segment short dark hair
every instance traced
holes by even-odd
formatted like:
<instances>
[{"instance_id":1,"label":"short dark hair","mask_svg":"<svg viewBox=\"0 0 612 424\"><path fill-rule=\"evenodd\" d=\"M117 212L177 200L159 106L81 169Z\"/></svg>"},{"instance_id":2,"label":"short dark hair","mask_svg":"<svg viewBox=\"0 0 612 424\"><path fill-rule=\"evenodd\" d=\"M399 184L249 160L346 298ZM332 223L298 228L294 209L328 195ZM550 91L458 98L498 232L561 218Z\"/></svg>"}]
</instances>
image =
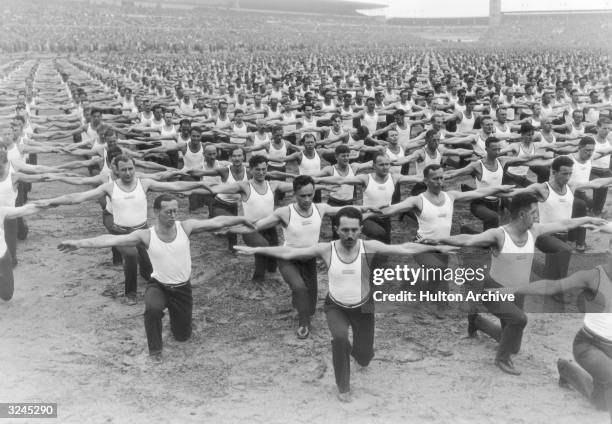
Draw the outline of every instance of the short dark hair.
<instances>
[{"instance_id":1,"label":"short dark hair","mask_svg":"<svg viewBox=\"0 0 612 424\"><path fill-rule=\"evenodd\" d=\"M261 155L253 155L249 160L249 166L251 170L257 166L262 163L268 163L268 159L265 156Z\"/></svg>"},{"instance_id":2,"label":"short dark hair","mask_svg":"<svg viewBox=\"0 0 612 424\"><path fill-rule=\"evenodd\" d=\"M431 172L436 171L443 168L442 167L442 166L438 164L430 164L425 167L423 171L423 175L426 179L428 177Z\"/></svg>"},{"instance_id":3,"label":"short dark hair","mask_svg":"<svg viewBox=\"0 0 612 424\"><path fill-rule=\"evenodd\" d=\"M336 147L334 152L336 156L337 155L343 154L350 153L350 148L345 144L341 144Z\"/></svg>"},{"instance_id":4,"label":"short dark hair","mask_svg":"<svg viewBox=\"0 0 612 424\"><path fill-rule=\"evenodd\" d=\"M511 200L509 208L510 215L513 219L518 216L519 212L529 209L533 204L537 204L538 200L536 196L532 194L528 193L520 193L515 196Z\"/></svg>"},{"instance_id":5,"label":"short dark hair","mask_svg":"<svg viewBox=\"0 0 612 424\"><path fill-rule=\"evenodd\" d=\"M347 206L340 209L337 213L335 217L337 223L336 227L339 227L340 223L342 217L346 217L352 219L357 219L361 227L363 220L363 216L362 212L358 209L352 206Z\"/></svg>"},{"instance_id":6,"label":"short dark hair","mask_svg":"<svg viewBox=\"0 0 612 424\"><path fill-rule=\"evenodd\" d=\"M293 184L293 191L296 192L303 187L312 184L314 188L315 183L313 178L311 176L305 175L299 175L294 179Z\"/></svg>"},{"instance_id":7,"label":"short dark hair","mask_svg":"<svg viewBox=\"0 0 612 424\"><path fill-rule=\"evenodd\" d=\"M485 141L485 147L489 147L491 145L489 144L500 142L501 140L493 136L489 136Z\"/></svg>"},{"instance_id":8,"label":"short dark hair","mask_svg":"<svg viewBox=\"0 0 612 424\"><path fill-rule=\"evenodd\" d=\"M568 167L573 167L574 161L568 156L562 155L564 156L559 156L552 161L551 168L554 171L559 171L561 167L565 166Z\"/></svg>"},{"instance_id":9,"label":"short dark hair","mask_svg":"<svg viewBox=\"0 0 612 424\"><path fill-rule=\"evenodd\" d=\"M156 212L157 211L161 210L162 203L165 202L176 201L177 199L173 196L169 194L162 194L155 198L155 199L153 203L153 208Z\"/></svg>"},{"instance_id":10,"label":"short dark hair","mask_svg":"<svg viewBox=\"0 0 612 424\"><path fill-rule=\"evenodd\" d=\"M116 156L114 160L115 162L115 164L118 164L120 162L130 162L134 163L133 159L125 154L121 153L123 154Z\"/></svg>"},{"instance_id":11,"label":"short dark hair","mask_svg":"<svg viewBox=\"0 0 612 424\"><path fill-rule=\"evenodd\" d=\"M425 134L425 140L428 141L432 139L434 135L438 133L439 132L433 129L429 129Z\"/></svg>"},{"instance_id":12,"label":"short dark hair","mask_svg":"<svg viewBox=\"0 0 612 424\"><path fill-rule=\"evenodd\" d=\"M595 141L592 137L588 136L586 136L581 138L578 147L580 148L584 147L588 145L595 145Z\"/></svg>"}]
</instances>

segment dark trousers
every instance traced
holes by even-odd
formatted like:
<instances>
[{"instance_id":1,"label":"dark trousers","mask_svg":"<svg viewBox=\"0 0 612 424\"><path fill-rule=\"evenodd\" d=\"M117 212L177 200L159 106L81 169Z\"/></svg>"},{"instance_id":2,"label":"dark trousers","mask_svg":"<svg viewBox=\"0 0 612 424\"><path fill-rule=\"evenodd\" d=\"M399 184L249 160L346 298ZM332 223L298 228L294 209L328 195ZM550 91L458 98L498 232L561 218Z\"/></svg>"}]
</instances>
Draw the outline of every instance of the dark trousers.
<instances>
[{"instance_id":1,"label":"dark trousers","mask_svg":"<svg viewBox=\"0 0 612 424\"><path fill-rule=\"evenodd\" d=\"M527 317L522 309L524 301L524 296L517 295L514 302L504 302L498 301L482 302L489 312L496 316L500 320L500 324L494 323L479 315L475 316L475 324L477 329L483 332L499 342L496 359L505 360L510 359L510 355L518 353L521 346L523 331L527 323ZM485 283L484 288L498 288L503 286L489 278Z\"/></svg>"},{"instance_id":2,"label":"dark trousers","mask_svg":"<svg viewBox=\"0 0 612 424\"><path fill-rule=\"evenodd\" d=\"M604 187L599 189L593 189L593 202L592 207L593 213L597 215L601 213L605 204L607 196L608 191L608 187ZM598 168L592 168L590 178L592 180L598 178L605 178L612 177L612 171L608 169Z\"/></svg>"},{"instance_id":3,"label":"dark trousers","mask_svg":"<svg viewBox=\"0 0 612 424\"><path fill-rule=\"evenodd\" d=\"M567 234L549 234L539 236L535 245L539 250L546 254L545 261L544 274L542 277L546 279L559 279L564 278L567 276L570 259L571 259L572 249L567 243Z\"/></svg>"},{"instance_id":4,"label":"dark trousers","mask_svg":"<svg viewBox=\"0 0 612 424\"><path fill-rule=\"evenodd\" d=\"M140 245L136 247L128 247L122 246L117 248L123 259L123 266L125 282L125 295L137 294L137 280L138 268L140 265L140 274L144 279L148 280L153 270L148 254L145 247ZM113 224L108 232L115 235L124 234L128 234L136 230L117 226ZM104 212L104 216L108 221L108 212Z\"/></svg>"},{"instance_id":5,"label":"dark trousers","mask_svg":"<svg viewBox=\"0 0 612 424\"><path fill-rule=\"evenodd\" d=\"M210 213L210 217L213 218L219 216L238 216L238 203L228 203L221 200L217 198L215 198L212 204L212 207ZM237 245L237 234L228 233L226 236L228 241L228 246L229 250L233 251L235 245Z\"/></svg>"},{"instance_id":6,"label":"dark trousers","mask_svg":"<svg viewBox=\"0 0 612 424\"><path fill-rule=\"evenodd\" d=\"M103 202L100 203L103 205L103 211L102 220L105 227L109 232L113 231L114 223L113 215L108 212L105 208L106 198L102 198ZM113 262L114 263L117 261L122 261L122 257L117 247L111 247Z\"/></svg>"},{"instance_id":7,"label":"dark trousers","mask_svg":"<svg viewBox=\"0 0 612 424\"><path fill-rule=\"evenodd\" d=\"M177 341L185 341L190 338L192 330L192 311L193 301L191 284L188 282L177 287L162 284L155 279L151 279L148 284L145 294L145 304L144 321L149 351L150 355L162 351L162 323L163 311L167 306L169 314L171 329L173 335Z\"/></svg>"},{"instance_id":8,"label":"dark trousers","mask_svg":"<svg viewBox=\"0 0 612 424\"><path fill-rule=\"evenodd\" d=\"M299 326L306 326L310 324L310 316L314 315L316 309L318 289L316 259L303 260L278 260L278 267L285 281L289 286L292 291L292 305L297 309L299 322Z\"/></svg>"},{"instance_id":9,"label":"dark trousers","mask_svg":"<svg viewBox=\"0 0 612 424\"><path fill-rule=\"evenodd\" d=\"M12 260L16 259L17 236L18 230L18 219L4 219L4 234L8 252L10 253Z\"/></svg>"},{"instance_id":10,"label":"dark trousers","mask_svg":"<svg viewBox=\"0 0 612 424\"><path fill-rule=\"evenodd\" d=\"M374 355L373 347L374 339L374 325L375 321L373 312L366 313L360 308L347 308L339 306L327 297L325 304L325 310L328 326L332 336L332 359L337 387L340 393L350 392L350 356L353 356L359 365L367 367ZM349 340L348 333L349 325L352 330L353 338L353 345Z\"/></svg>"},{"instance_id":11,"label":"dark trousers","mask_svg":"<svg viewBox=\"0 0 612 424\"><path fill-rule=\"evenodd\" d=\"M574 199L572 211L572 218L583 217L587 215L587 206L588 200L585 192L581 191L576 191L574 194ZM584 244L586 239L586 228L578 228L568 231L568 240L576 242L578 244Z\"/></svg>"},{"instance_id":12,"label":"dark trousers","mask_svg":"<svg viewBox=\"0 0 612 424\"><path fill-rule=\"evenodd\" d=\"M372 239L380 241L387 244L391 244L391 222L390 218L386 217L373 216L363 221L363 234Z\"/></svg>"},{"instance_id":13,"label":"dark trousers","mask_svg":"<svg viewBox=\"0 0 612 424\"><path fill-rule=\"evenodd\" d=\"M598 409L607 410L612 418L612 342L603 339L582 328L577 334L573 343L573 351L575 359L579 366L567 361L559 361L559 377L590 400Z\"/></svg>"},{"instance_id":14,"label":"dark trousers","mask_svg":"<svg viewBox=\"0 0 612 424\"><path fill-rule=\"evenodd\" d=\"M5 301L9 301L13 297L14 291L14 283L13 270L12 259L9 249L5 253L0 259L0 299Z\"/></svg>"},{"instance_id":15,"label":"dark trousers","mask_svg":"<svg viewBox=\"0 0 612 424\"><path fill-rule=\"evenodd\" d=\"M253 247L268 246L278 246L278 234L275 227L256 232L242 235L243 239L246 245ZM275 272L277 268L277 262L275 258L263 255L256 254L254 259L255 263L255 268L253 276L253 280L263 280L265 276L265 272Z\"/></svg>"},{"instance_id":16,"label":"dark trousers","mask_svg":"<svg viewBox=\"0 0 612 424\"><path fill-rule=\"evenodd\" d=\"M472 214L483 222L483 231L493 228L497 228L499 225L499 218L500 204L499 200L477 199L470 203L470 210Z\"/></svg>"},{"instance_id":17,"label":"dark trousers","mask_svg":"<svg viewBox=\"0 0 612 424\"><path fill-rule=\"evenodd\" d=\"M335 207L353 206L354 199L346 200L341 200L335 199L332 197L328 197L328 205ZM331 216L332 232L332 236L335 241L339 238L336 229L338 227L339 221L334 214L334 216Z\"/></svg>"}]
</instances>

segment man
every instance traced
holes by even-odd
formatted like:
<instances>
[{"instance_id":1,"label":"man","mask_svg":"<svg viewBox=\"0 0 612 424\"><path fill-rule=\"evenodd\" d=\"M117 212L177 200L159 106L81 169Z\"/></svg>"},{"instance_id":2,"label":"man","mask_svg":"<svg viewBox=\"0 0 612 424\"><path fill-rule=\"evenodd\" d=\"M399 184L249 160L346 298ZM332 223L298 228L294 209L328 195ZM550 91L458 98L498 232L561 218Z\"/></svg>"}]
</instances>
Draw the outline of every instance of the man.
<instances>
[{"instance_id":1,"label":"man","mask_svg":"<svg viewBox=\"0 0 612 424\"><path fill-rule=\"evenodd\" d=\"M120 178L105 183L95 188L85 192L69 194L50 199L46 199L44 204L53 205L65 205L78 204L90 200L96 200L103 196L108 196L112 209L114 225L110 234L128 234L140 229L147 228L147 200L146 195L148 191L170 191L177 192L190 190L203 187L203 182L159 182L149 178L140 178L135 176L135 165L133 160L124 155L120 155L115 158L116 172ZM150 278L151 266L145 249L141 247L132 247L120 246L118 249L123 259L123 263L125 282L125 293L128 305L136 305L137 283L137 272L139 262L141 276L146 279Z\"/></svg>"},{"instance_id":2,"label":"man","mask_svg":"<svg viewBox=\"0 0 612 424\"><path fill-rule=\"evenodd\" d=\"M374 356L373 346L374 338L374 308L370 275L370 265L366 258L374 254L399 254L412 255L434 250L428 247L412 243L407 243L396 245L387 245L375 240L360 240L363 221L363 217L360 211L353 207L344 207L337 212L338 220L337 232L341 239L331 242L319 243L306 247L250 247L236 246L238 251L245 254L263 254L276 257L283 261L316 261L316 257L323 259L328 269L329 291L325 301L325 311L328 324L332 337L332 358L339 400L343 402L351 402L350 385L350 356L353 356L361 367L366 367ZM353 335L353 347L348 337L349 325ZM448 252L450 248L439 246L441 252Z\"/></svg>"},{"instance_id":3,"label":"man","mask_svg":"<svg viewBox=\"0 0 612 424\"><path fill-rule=\"evenodd\" d=\"M424 242L434 242L457 246L491 248L492 253L489 277L485 282L485 288L514 287L529 283L536 241L541 235L563 232L586 224L601 225L607 222L599 218L583 217L542 224L536 223L538 219L538 199L529 193L520 193L513 197L509 207L510 222L502 227L491 229L477 235L462 235L435 237ZM518 353L520 349L523 331L527 323L527 315L522 311L523 299L519 296L514 302L490 301L482 302L490 312L500 319L500 325L493 323L476 313L468 315L468 335L474 337L479 329L499 342L495 362L496 366L506 373L513 375L520 375L520 371L515 368L510 355Z\"/></svg>"},{"instance_id":4,"label":"man","mask_svg":"<svg viewBox=\"0 0 612 424\"><path fill-rule=\"evenodd\" d=\"M426 191L416 196L411 196L396 204L382 209L383 216L390 216L394 214L411 211L416 214L418 225L417 240L450 236L454 206L454 202L470 201L499 193L509 192L513 186L496 185L466 192L456 191L443 191L444 172L441 166L436 164L431 164L426 167L423 172ZM429 268L447 268L449 256L429 254L425 253L415 258L419 264ZM448 282L442 279L436 279L431 282L432 290L448 293ZM436 316L443 320L448 305L444 302L438 302Z\"/></svg>"},{"instance_id":5,"label":"man","mask_svg":"<svg viewBox=\"0 0 612 424\"><path fill-rule=\"evenodd\" d=\"M377 209L384 206L388 206L392 204L392 198L398 184L409 182L416 182L422 179L417 176L412 176L390 173L390 161L387 155L381 151L375 154L372 162L375 173L347 176L335 175L337 176L315 178L317 181L332 184L360 186L363 187L363 206L367 208L372 208ZM375 215L364 220L364 227L363 231L365 235L373 239L389 244L391 239L391 220L387 218Z\"/></svg>"},{"instance_id":6,"label":"man","mask_svg":"<svg viewBox=\"0 0 612 424\"><path fill-rule=\"evenodd\" d=\"M40 211L44 207L33 204L28 204L20 207L0 205L0 299L7 301L12 299L14 292L14 285L13 268L15 264L9 247L5 241L5 232L6 222L10 220L14 221L19 218L24 216L31 215ZM2 154L0 149L0 157Z\"/></svg>"},{"instance_id":7,"label":"man","mask_svg":"<svg viewBox=\"0 0 612 424\"><path fill-rule=\"evenodd\" d=\"M244 217L250 221L254 222L270 216L274 213L274 200L276 192L290 192L293 188L292 184L278 181L267 181L267 159L260 155L253 155L249 161L249 167L252 178L247 181L241 181L209 187L210 192L214 194L236 194L240 195ZM278 234L274 226L257 232L243 234L243 239L248 246L278 246ZM255 259L255 268L252 279L253 283L263 283L266 271L272 273L276 272L276 261L256 254Z\"/></svg>"},{"instance_id":8,"label":"man","mask_svg":"<svg viewBox=\"0 0 612 424\"><path fill-rule=\"evenodd\" d=\"M283 247L302 248L310 248L318 244L322 220L325 215L334 216L341 208L333 207L323 203L313 203L315 191L315 183L311 176L300 175L293 180L293 187L295 202L277 209L270 215L255 222L256 232L282 225L285 243ZM318 291L316 260L310 257L309 259L283 260L278 263L280 272L292 291L292 302L298 313L298 328L296 332L299 339L304 339L308 337L310 332L310 317L315 314Z\"/></svg>"},{"instance_id":9,"label":"man","mask_svg":"<svg viewBox=\"0 0 612 424\"><path fill-rule=\"evenodd\" d=\"M155 199L153 206L157 220L153 227L140 229L125 235L104 235L87 239L63 241L58 247L61 252L69 252L81 248L90 248L117 247L121 249L141 247L147 251L152 263L152 271L145 294L145 305L144 320L149 352L154 361L159 362L162 358L162 320L164 308L168 308L172 333L177 341L185 341L190 338L192 329L192 310L193 300L190 280L192 265L189 236L204 231L214 231L225 227L242 224L252 226L250 222L242 217L221 217L205 220L190 219L183 221L177 221L178 201L170 195L162 194Z\"/></svg>"},{"instance_id":10,"label":"man","mask_svg":"<svg viewBox=\"0 0 612 424\"><path fill-rule=\"evenodd\" d=\"M218 167L201 170L191 170L190 173L193 177L220 177L223 184L231 184L241 181L247 182L248 178L248 174L244 163L245 153L243 148L237 146L233 146L230 152L230 159L231 165L222 168ZM210 208L210 216L213 217L224 215L238 216L238 205L240 198L239 194L232 194L218 193L215 197ZM237 242L237 238L235 234L228 234L228 249L233 253L233 247ZM206 185L206 180L202 182Z\"/></svg>"},{"instance_id":11,"label":"man","mask_svg":"<svg viewBox=\"0 0 612 424\"><path fill-rule=\"evenodd\" d=\"M609 256L607 263L588 270L582 270L562 279L548 279L536 281L526 285L497 290L498 292L513 293L520 295L530 295L547 296L564 293L569 291L582 290L579 299L584 300L583 309L585 313L583 328L576 334L573 345L574 356L578 365L563 359L557 361L559 376L559 385L573 387L593 403L598 409L607 410L612 421L612 335L609 331L612 327L612 256ZM610 224L600 227L602 231L611 232Z\"/></svg>"}]
</instances>

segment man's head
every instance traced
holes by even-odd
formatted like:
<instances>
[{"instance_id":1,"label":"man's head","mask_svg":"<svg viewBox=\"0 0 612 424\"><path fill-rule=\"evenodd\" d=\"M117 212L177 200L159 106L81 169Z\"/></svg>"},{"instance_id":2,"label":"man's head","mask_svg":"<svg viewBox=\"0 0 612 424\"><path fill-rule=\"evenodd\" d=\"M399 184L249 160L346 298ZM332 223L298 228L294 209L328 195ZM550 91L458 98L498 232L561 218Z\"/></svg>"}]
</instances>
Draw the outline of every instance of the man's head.
<instances>
[{"instance_id":1,"label":"man's head","mask_svg":"<svg viewBox=\"0 0 612 424\"><path fill-rule=\"evenodd\" d=\"M521 223L525 230L530 229L534 223L538 222L538 199L533 194L525 193L520 193L513 197L510 203L509 209L510 215L512 221Z\"/></svg>"},{"instance_id":2,"label":"man's head","mask_svg":"<svg viewBox=\"0 0 612 424\"><path fill-rule=\"evenodd\" d=\"M167 194L161 194L154 200L153 207L155 213L160 224L165 227L170 227L174 226L178 215L178 200L171 195Z\"/></svg>"},{"instance_id":3,"label":"man's head","mask_svg":"<svg viewBox=\"0 0 612 424\"><path fill-rule=\"evenodd\" d=\"M299 207L303 209L309 208L312 204L313 199L315 192L315 185L314 181L311 176L304 175L300 175L295 178L293 182L293 186L294 196Z\"/></svg>"},{"instance_id":4,"label":"man's head","mask_svg":"<svg viewBox=\"0 0 612 424\"><path fill-rule=\"evenodd\" d=\"M342 166L346 166L349 164L350 150L348 146L344 144L339 144L335 149L335 157L338 164Z\"/></svg>"},{"instance_id":5,"label":"man's head","mask_svg":"<svg viewBox=\"0 0 612 424\"><path fill-rule=\"evenodd\" d=\"M119 177L123 183L128 184L132 182L134 178L135 172L135 165L133 159L123 154L115 157L115 165L117 173Z\"/></svg>"},{"instance_id":6,"label":"man's head","mask_svg":"<svg viewBox=\"0 0 612 424\"><path fill-rule=\"evenodd\" d=\"M245 153L242 147L234 147L230 152L230 160L233 166L238 166L242 165L245 157Z\"/></svg>"},{"instance_id":7,"label":"man's head","mask_svg":"<svg viewBox=\"0 0 612 424\"><path fill-rule=\"evenodd\" d=\"M501 140L500 140L493 136L489 136L485 141L485 148L487 155L490 159L494 159L501 155L500 154L502 148L501 144Z\"/></svg>"},{"instance_id":8,"label":"man's head","mask_svg":"<svg viewBox=\"0 0 612 424\"><path fill-rule=\"evenodd\" d=\"M206 162L210 165L212 165L215 161L217 157L217 149L215 145L211 143L207 143L204 147L204 155Z\"/></svg>"},{"instance_id":9,"label":"man's head","mask_svg":"<svg viewBox=\"0 0 612 424\"><path fill-rule=\"evenodd\" d=\"M348 206L350 207L344 207L337 212L336 219L338 223L335 229L343 246L347 248L352 248L358 242L362 228L363 217L361 212L357 208Z\"/></svg>"},{"instance_id":10,"label":"man's head","mask_svg":"<svg viewBox=\"0 0 612 424\"><path fill-rule=\"evenodd\" d=\"M268 162L267 158L261 155L253 155L249 160L249 167L254 180L260 182L264 182L267 172L267 166Z\"/></svg>"},{"instance_id":11,"label":"man's head","mask_svg":"<svg viewBox=\"0 0 612 424\"><path fill-rule=\"evenodd\" d=\"M441 192L443 188L444 178L444 172L442 166L438 164L429 164L423 171L424 181L427 187L428 191L437 194Z\"/></svg>"},{"instance_id":12,"label":"man's head","mask_svg":"<svg viewBox=\"0 0 612 424\"><path fill-rule=\"evenodd\" d=\"M578 147L579 158L584 161L591 159L595 149L595 141L591 136L586 136L581 138L579 142Z\"/></svg>"},{"instance_id":13,"label":"man's head","mask_svg":"<svg viewBox=\"0 0 612 424\"><path fill-rule=\"evenodd\" d=\"M574 161L570 157L566 156L559 156L553 160L551 167L551 176L554 180L556 184L562 187L566 185L570 179L572 174Z\"/></svg>"},{"instance_id":14,"label":"man's head","mask_svg":"<svg viewBox=\"0 0 612 424\"><path fill-rule=\"evenodd\" d=\"M431 129L427 131L425 135L425 139L427 146L430 150L431 151L435 151L438 147L440 142L440 138L441 136L440 132L433 129Z\"/></svg>"},{"instance_id":15,"label":"man's head","mask_svg":"<svg viewBox=\"0 0 612 424\"><path fill-rule=\"evenodd\" d=\"M374 170L379 177L385 177L389 174L390 168L390 159L385 153L381 152L377 152L374 156L372 161Z\"/></svg>"}]
</instances>

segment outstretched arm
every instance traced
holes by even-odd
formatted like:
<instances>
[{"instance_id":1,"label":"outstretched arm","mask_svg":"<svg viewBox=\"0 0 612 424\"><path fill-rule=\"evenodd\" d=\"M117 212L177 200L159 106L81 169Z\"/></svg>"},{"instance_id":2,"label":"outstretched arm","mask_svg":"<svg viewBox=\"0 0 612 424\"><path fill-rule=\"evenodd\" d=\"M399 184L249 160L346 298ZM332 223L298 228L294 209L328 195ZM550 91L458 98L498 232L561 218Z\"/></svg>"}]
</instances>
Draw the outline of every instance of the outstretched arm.
<instances>
[{"instance_id":1,"label":"outstretched arm","mask_svg":"<svg viewBox=\"0 0 612 424\"><path fill-rule=\"evenodd\" d=\"M202 220L193 219L189 219L182 222L183 228L188 235L206 231L212 231L236 225L243 225L255 231L255 228L254 224L243 216L220 216L215 218Z\"/></svg>"},{"instance_id":2,"label":"outstretched arm","mask_svg":"<svg viewBox=\"0 0 612 424\"><path fill-rule=\"evenodd\" d=\"M133 247L142 244L148 245L150 239L149 230L140 230L124 235L104 235L92 238L76 240L68 240L64 241L57 246L59 250L65 253L76 250L80 248L98 248L118 246Z\"/></svg>"},{"instance_id":3,"label":"outstretched arm","mask_svg":"<svg viewBox=\"0 0 612 424\"><path fill-rule=\"evenodd\" d=\"M235 246L235 248L239 253L247 255L261 254L275 257L280 259L289 260L301 260L319 257L323 257L325 250L329 250L329 243L320 243L316 246L305 248L293 248L284 246L264 247Z\"/></svg>"}]
</instances>

